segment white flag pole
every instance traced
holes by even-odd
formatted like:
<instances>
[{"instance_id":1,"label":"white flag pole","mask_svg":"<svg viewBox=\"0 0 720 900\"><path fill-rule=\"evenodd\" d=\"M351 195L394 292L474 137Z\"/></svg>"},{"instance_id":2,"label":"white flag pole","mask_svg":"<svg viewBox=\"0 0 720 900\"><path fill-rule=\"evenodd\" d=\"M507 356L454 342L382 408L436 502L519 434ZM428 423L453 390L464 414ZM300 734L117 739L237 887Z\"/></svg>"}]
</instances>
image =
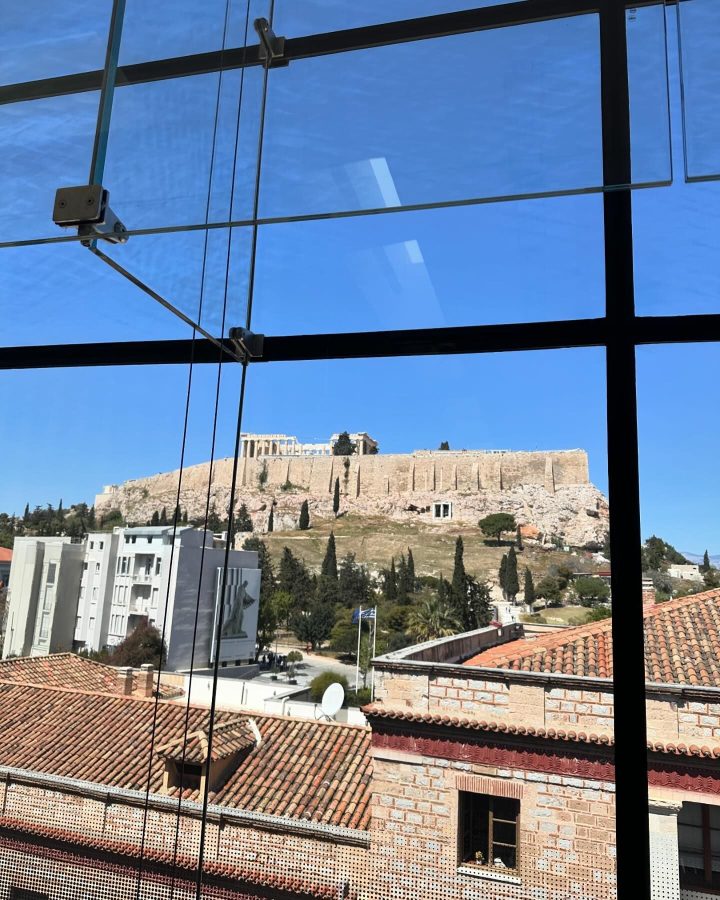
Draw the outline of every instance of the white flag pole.
<instances>
[{"instance_id":1,"label":"white flag pole","mask_svg":"<svg viewBox=\"0 0 720 900\"><path fill-rule=\"evenodd\" d=\"M362 606L359 607L358 626L358 640L357 645L356 668L356 678L355 687L356 693L359 688L359 679L360 657L361 630L362 624Z\"/></svg>"},{"instance_id":2,"label":"white flag pole","mask_svg":"<svg viewBox=\"0 0 720 900\"><path fill-rule=\"evenodd\" d=\"M373 647L372 658L374 659L376 652L376 642L377 620L377 606L374 607L373 630ZM374 702L374 666L371 665L371 702Z\"/></svg>"}]
</instances>

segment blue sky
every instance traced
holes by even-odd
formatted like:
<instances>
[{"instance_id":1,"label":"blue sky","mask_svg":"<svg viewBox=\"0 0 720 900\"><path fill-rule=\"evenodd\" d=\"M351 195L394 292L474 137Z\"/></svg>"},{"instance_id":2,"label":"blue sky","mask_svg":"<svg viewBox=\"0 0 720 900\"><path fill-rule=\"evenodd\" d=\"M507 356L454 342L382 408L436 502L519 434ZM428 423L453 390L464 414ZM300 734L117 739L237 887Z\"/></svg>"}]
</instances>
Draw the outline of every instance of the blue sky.
<instances>
[{"instance_id":1,"label":"blue sky","mask_svg":"<svg viewBox=\"0 0 720 900\"><path fill-rule=\"evenodd\" d=\"M301 62L271 74L260 213L271 216L596 186L600 172L596 21L583 18L487 33ZM261 227L259 237L252 326L270 335L539 320L601 315L604 302L601 197L592 194ZM340 428L369 430L388 453L431 447L446 439L452 447L529 449L585 447L594 483L606 490L603 354L595 350L489 356L258 366L250 374L245 428L321 440ZM3 442L0 510L21 512L24 505L90 500L103 484L177 467L187 376L183 368L2 373L0 399L8 442ZM644 535L656 532L686 551L720 550L717 521L719 419L713 412L720 347L642 348L638 360ZM117 90L106 178L114 207L131 228L204 221L217 78L204 77ZM2 249L2 344L187 337L187 328L76 244ZM683 183L674 14L669 18L672 142L675 184L633 192L637 306L641 314L719 312L720 302L720 185ZM17 214L0 224L0 240L55 235L49 214L55 187L85 181L98 98L91 94L5 107L0 126L8 156L0 181ZM670 175L660 9L651 7L630 21L635 179L661 181ZM99 66L103 42L80 37L102 31L104 6L96 3L91 19L48 3L48 36L41 52L21 19L1 22L18 49L0 63L3 82ZM242 77L234 72L223 81L210 216L217 221L249 214L260 82L257 70L245 79L234 200L230 208L234 115ZM205 236L203 232L135 237L112 255L187 312L197 314ZM160 3L145 20L138 1L130 0L122 59L130 63L157 52L160 24L168 54L207 51L219 43L224 2L193 5L194 27ZM299 6L284 0L275 6L279 32L290 34L356 25L356 7L318 0ZM194 373L188 462L206 460L216 372L207 366ZM202 324L219 329L229 231L209 232ZM244 322L250 231L232 230L227 325ZM238 373L225 366L219 453L231 453ZM386 5L371 3L362 14L381 22ZM243 29L239 12L232 19L230 45ZM416 12L436 13L446 6L427 0ZM410 14L404 0L395 15Z\"/></svg>"}]
</instances>

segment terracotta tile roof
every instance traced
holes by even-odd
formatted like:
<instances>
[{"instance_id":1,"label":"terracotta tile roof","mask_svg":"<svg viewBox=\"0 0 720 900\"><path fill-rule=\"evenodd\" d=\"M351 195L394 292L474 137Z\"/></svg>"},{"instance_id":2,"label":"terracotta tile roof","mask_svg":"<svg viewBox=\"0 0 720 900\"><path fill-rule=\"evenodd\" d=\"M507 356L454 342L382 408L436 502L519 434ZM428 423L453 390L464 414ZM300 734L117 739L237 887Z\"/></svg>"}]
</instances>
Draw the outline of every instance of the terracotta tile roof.
<instances>
[{"instance_id":1,"label":"terracotta tile roof","mask_svg":"<svg viewBox=\"0 0 720 900\"><path fill-rule=\"evenodd\" d=\"M211 757L213 761L226 758L255 746L256 740L246 718L236 717L226 722L217 722L213 731ZM182 733L163 746L156 747L155 753L165 758L183 760L194 763L203 763L207 760L210 741L207 729L201 729L187 735L186 741Z\"/></svg>"},{"instance_id":2,"label":"terracotta tile roof","mask_svg":"<svg viewBox=\"0 0 720 900\"><path fill-rule=\"evenodd\" d=\"M23 657L0 660L0 681L12 682L52 687L67 688L114 694L121 693L118 670L114 667L68 652L36 657ZM182 690L171 686L161 685L161 697L166 699L184 695ZM136 672L134 680L138 677Z\"/></svg>"},{"instance_id":3,"label":"terracotta tile roof","mask_svg":"<svg viewBox=\"0 0 720 900\"><path fill-rule=\"evenodd\" d=\"M676 600L645 607L645 668L647 682L699 685L710 687L720 687L720 588ZM611 678L613 670L611 620L607 620L512 642L486 650L466 661L465 665L533 672L549 672L591 677Z\"/></svg>"},{"instance_id":4,"label":"terracotta tile roof","mask_svg":"<svg viewBox=\"0 0 720 900\"><path fill-rule=\"evenodd\" d=\"M457 727L465 729L509 735L539 737L554 740L559 740L610 746L615 742L608 734L587 731L549 727L545 728L507 722L427 713L417 713L410 711L386 708L374 704L362 708L369 719L380 718Z\"/></svg>"},{"instance_id":5,"label":"terracotta tile roof","mask_svg":"<svg viewBox=\"0 0 720 900\"><path fill-rule=\"evenodd\" d=\"M527 726L510 722L479 720L462 717L389 709L374 704L362 708L371 721L375 718L457 727L465 729L506 735L523 736L606 746L614 746L614 738L607 734L569 728ZM720 759L720 745L694 744L653 741L647 741L647 749L651 752L708 758Z\"/></svg>"},{"instance_id":6,"label":"terracotta tile roof","mask_svg":"<svg viewBox=\"0 0 720 900\"><path fill-rule=\"evenodd\" d=\"M11 562L13 557L13 553L11 549L3 547L0 547L0 562Z\"/></svg>"},{"instance_id":7,"label":"terracotta tile roof","mask_svg":"<svg viewBox=\"0 0 720 900\"><path fill-rule=\"evenodd\" d=\"M370 732L368 728L254 713L250 717L217 711L216 724L253 720L260 733L262 742L243 757L223 787L210 795L211 802L241 809L350 828L366 829L369 825L370 773ZM0 682L0 764L133 790L146 790L155 700L5 682ZM188 733L206 732L209 722L208 709L160 701L157 705L155 750L183 738L186 710ZM150 787L154 793L161 790L165 761L157 752L153 753ZM196 799L197 793L185 792L188 799ZM226 742L221 733L220 747Z\"/></svg>"},{"instance_id":8,"label":"terracotta tile roof","mask_svg":"<svg viewBox=\"0 0 720 900\"><path fill-rule=\"evenodd\" d=\"M236 879L252 886L272 889L310 900L336 900L338 893L337 886L310 883L301 879L230 863L221 863L206 858L203 862L203 871L206 875ZM139 845L133 843L111 840L85 833L72 831L0 815L0 831L7 830L15 834L31 835L42 838L46 841L71 844L71 850L82 847L122 857L137 859L140 855ZM194 876L198 868L198 858L177 854L173 851L146 846L142 849L145 862L170 864L177 870L190 872Z\"/></svg>"}]
</instances>

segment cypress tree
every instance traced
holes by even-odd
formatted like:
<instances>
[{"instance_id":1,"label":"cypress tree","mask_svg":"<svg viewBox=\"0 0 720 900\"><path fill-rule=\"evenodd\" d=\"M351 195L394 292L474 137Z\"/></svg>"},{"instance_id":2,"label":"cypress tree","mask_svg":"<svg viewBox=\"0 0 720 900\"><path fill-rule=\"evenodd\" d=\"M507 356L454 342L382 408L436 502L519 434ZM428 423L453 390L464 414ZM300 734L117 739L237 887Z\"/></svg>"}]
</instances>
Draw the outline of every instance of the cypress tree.
<instances>
[{"instance_id":1,"label":"cypress tree","mask_svg":"<svg viewBox=\"0 0 720 900\"><path fill-rule=\"evenodd\" d=\"M526 567L524 579L524 601L527 605L531 605L535 599L535 593L533 580L531 572L529 568Z\"/></svg>"},{"instance_id":2,"label":"cypress tree","mask_svg":"<svg viewBox=\"0 0 720 900\"><path fill-rule=\"evenodd\" d=\"M519 524L517 528L516 539L516 544L517 547L521 552L524 548L523 547L522 537L521 532Z\"/></svg>"},{"instance_id":3,"label":"cypress tree","mask_svg":"<svg viewBox=\"0 0 720 900\"><path fill-rule=\"evenodd\" d=\"M507 564L505 580L505 589L509 599L514 602L516 597L519 592L519 584L517 566L517 558L515 548L511 547L507 557Z\"/></svg>"},{"instance_id":4,"label":"cypress tree","mask_svg":"<svg viewBox=\"0 0 720 900\"><path fill-rule=\"evenodd\" d=\"M451 584L452 588L452 595L458 603L466 596L466 576L463 557L464 555L464 545L462 537L458 536L456 540L453 575Z\"/></svg>"},{"instance_id":5,"label":"cypress tree","mask_svg":"<svg viewBox=\"0 0 720 900\"><path fill-rule=\"evenodd\" d=\"M502 591L503 598L507 599L506 581L507 571L507 555L503 555L499 569L498 577L499 585Z\"/></svg>"},{"instance_id":6,"label":"cypress tree","mask_svg":"<svg viewBox=\"0 0 720 900\"><path fill-rule=\"evenodd\" d=\"M395 600L397 597L397 579L394 558L394 556L391 561L391 568L385 573L384 584L384 593L387 600Z\"/></svg>"},{"instance_id":7,"label":"cypress tree","mask_svg":"<svg viewBox=\"0 0 720 900\"><path fill-rule=\"evenodd\" d=\"M253 522L248 512L246 504L242 503L237 513L235 523L235 530L238 532L253 532Z\"/></svg>"},{"instance_id":8,"label":"cypress tree","mask_svg":"<svg viewBox=\"0 0 720 900\"><path fill-rule=\"evenodd\" d=\"M704 553L703 562L701 566L700 565L700 570L704 572L708 572L711 567L709 556L707 548Z\"/></svg>"},{"instance_id":9,"label":"cypress tree","mask_svg":"<svg viewBox=\"0 0 720 900\"><path fill-rule=\"evenodd\" d=\"M25 509L23 517L23 522L27 525L30 521L30 510L29 503L26 503Z\"/></svg>"},{"instance_id":10,"label":"cypress tree","mask_svg":"<svg viewBox=\"0 0 720 900\"><path fill-rule=\"evenodd\" d=\"M309 509L307 500L304 500L301 506L300 514L299 519L299 530L308 530L310 526Z\"/></svg>"},{"instance_id":11,"label":"cypress tree","mask_svg":"<svg viewBox=\"0 0 720 900\"><path fill-rule=\"evenodd\" d=\"M414 594L415 591L416 581L415 568L412 550L408 547L407 568L407 575L409 586L409 591Z\"/></svg>"},{"instance_id":12,"label":"cypress tree","mask_svg":"<svg viewBox=\"0 0 720 900\"><path fill-rule=\"evenodd\" d=\"M338 580L338 573L336 553L336 547L334 535L332 531L327 544L326 552L321 569L321 575L328 577L336 581Z\"/></svg>"},{"instance_id":13,"label":"cypress tree","mask_svg":"<svg viewBox=\"0 0 720 900\"><path fill-rule=\"evenodd\" d=\"M267 532L269 533L273 532L274 528L274 507L271 505L270 511L267 524Z\"/></svg>"},{"instance_id":14,"label":"cypress tree","mask_svg":"<svg viewBox=\"0 0 720 900\"><path fill-rule=\"evenodd\" d=\"M340 493L339 478L336 478L334 487L333 502L333 514L337 517L340 507Z\"/></svg>"},{"instance_id":15,"label":"cypress tree","mask_svg":"<svg viewBox=\"0 0 720 900\"><path fill-rule=\"evenodd\" d=\"M152 515L150 522L151 527L152 526L158 526L160 523L159 515L157 511L158 510L155 510Z\"/></svg>"},{"instance_id":16,"label":"cypress tree","mask_svg":"<svg viewBox=\"0 0 720 900\"><path fill-rule=\"evenodd\" d=\"M188 513L186 508L183 512L182 521L183 526L188 524Z\"/></svg>"},{"instance_id":17,"label":"cypress tree","mask_svg":"<svg viewBox=\"0 0 720 900\"><path fill-rule=\"evenodd\" d=\"M96 528L96 517L94 504L90 509L88 517L88 521L87 524L88 530L92 530Z\"/></svg>"},{"instance_id":18,"label":"cypress tree","mask_svg":"<svg viewBox=\"0 0 720 900\"><path fill-rule=\"evenodd\" d=\"M161 525L168 525L167 512L166 507L163 507L160 514L159 523Z\"/></svg>"}]
</instances>

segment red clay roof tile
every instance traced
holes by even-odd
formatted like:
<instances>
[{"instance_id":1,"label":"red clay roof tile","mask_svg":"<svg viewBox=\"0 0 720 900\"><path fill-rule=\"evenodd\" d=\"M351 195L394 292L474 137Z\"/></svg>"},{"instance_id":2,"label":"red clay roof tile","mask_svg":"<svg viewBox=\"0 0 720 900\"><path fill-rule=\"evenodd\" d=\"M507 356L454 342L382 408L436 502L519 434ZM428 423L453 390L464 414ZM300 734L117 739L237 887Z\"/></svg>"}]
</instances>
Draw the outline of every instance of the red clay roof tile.
<instances>
[{"instance_id":1,"label":"red clay roof tile","mask_svg":"<svg viewBox=\"0 0 720 900\"><path fill-rule=\"evenodd\" d=\"M700 685L710 687L720 687L720 588L645 608L645 667L647 682ZM613 670L611 619L504 644L484 651L466 661L465 665L533 672L548 672L589 677L612 678Z\"/></svg>"}]
</instances>

